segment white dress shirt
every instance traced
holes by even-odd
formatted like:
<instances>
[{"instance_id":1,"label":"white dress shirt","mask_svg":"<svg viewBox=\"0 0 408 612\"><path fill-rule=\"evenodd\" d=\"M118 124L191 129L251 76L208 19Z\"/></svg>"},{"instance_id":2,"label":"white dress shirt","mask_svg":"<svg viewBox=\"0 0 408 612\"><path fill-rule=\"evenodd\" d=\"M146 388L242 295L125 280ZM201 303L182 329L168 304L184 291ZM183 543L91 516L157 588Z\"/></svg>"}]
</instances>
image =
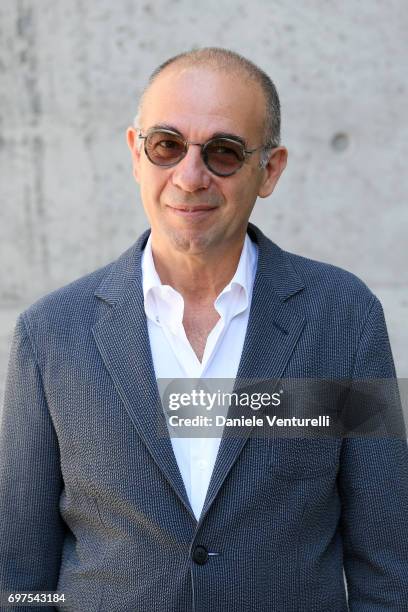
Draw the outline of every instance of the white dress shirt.
<instances>
[{"instance_id":1,"label":"white dress shirt","mask_svg":"<svg viewBox=\"0 0 408 612\"><path fill-rule=\"evenodd\" d=\"M208 336L201 363L197 357L186 335L183 325L184 301L182 296L170 286L162 284L154 266L150 235L142 256L142 266L144 305L147 321L150 344L156 379L214 378L235 379L243 347L249 315L253 285L257 264L257 247L246 234L239 262L235 273L229 284L223 289L214 302L214 306L220 317ZM202 510L220 443L220 437L195 438L171 437L172 446L191 506L198 521Z\"/></svg>"}]
</instances>

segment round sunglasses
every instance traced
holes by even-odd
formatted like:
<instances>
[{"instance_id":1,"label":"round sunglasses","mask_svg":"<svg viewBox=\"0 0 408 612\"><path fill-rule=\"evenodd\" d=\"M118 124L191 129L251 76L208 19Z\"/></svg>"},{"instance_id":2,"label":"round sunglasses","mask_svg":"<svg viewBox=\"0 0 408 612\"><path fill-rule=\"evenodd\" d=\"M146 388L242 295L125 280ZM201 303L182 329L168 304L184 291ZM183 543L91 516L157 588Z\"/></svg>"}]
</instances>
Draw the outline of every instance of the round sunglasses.
<instances>
[{"instance_id":1,"label":"round sunglasses","mask_svg":"<svg viewBox=\"0 0 408 612\"><path fill-rule=\"evenodd\" d=\"M188 142L178 133L170 130L154 128L148 131L146 135L139 134L138 138L144 140L144 149L147 157L154 165L165 167L174 166L184 158L190 145L200 146L202 159L207 168L217 176L225 177L233 175L242 167L247 157L264 146L249 150L245 149L244 143L231 137L214 137L203 143Z\"/></svg>"}]
</instances>

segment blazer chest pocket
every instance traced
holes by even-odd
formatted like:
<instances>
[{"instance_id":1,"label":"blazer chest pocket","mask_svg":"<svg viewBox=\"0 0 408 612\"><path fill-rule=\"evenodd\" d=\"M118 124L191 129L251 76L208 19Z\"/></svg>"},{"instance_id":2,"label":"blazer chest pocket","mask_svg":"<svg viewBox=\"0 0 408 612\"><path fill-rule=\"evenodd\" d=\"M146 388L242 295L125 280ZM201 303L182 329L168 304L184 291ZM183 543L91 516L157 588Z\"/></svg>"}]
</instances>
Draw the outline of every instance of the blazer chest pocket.
<instances>
[{"instance_id":1,"label":"blazer chest pocket","mask_svg":"<svg viewBox=\"0 0 408 612\"><path fill-rule=\"evenodd\" d=\"M291 478L314 478L331 474L335 475L338 469L341 446L341 439L333 437L322 438L316 438L306 437L304 438L276 438L269 440L268 457L268 462L273 474L278 477Z\"/></svg>"}]
</instances>

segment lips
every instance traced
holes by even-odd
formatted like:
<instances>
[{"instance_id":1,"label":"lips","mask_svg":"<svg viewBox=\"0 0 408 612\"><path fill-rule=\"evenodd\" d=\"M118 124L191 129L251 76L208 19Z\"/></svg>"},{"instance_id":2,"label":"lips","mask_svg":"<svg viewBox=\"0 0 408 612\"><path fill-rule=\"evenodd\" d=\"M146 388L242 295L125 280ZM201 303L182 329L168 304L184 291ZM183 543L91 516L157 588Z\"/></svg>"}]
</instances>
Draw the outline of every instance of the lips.
<instances>
[{"instance_id":1,"label":"lips","mask_svg":"<svg viewBox=\"0 0 408 612\"><path fill-rule=\"evenodd\" d=\"M171 208L176 211L193 213L196 212L213 210L217 207L214 206L206 205L198 205L194 206L168 206Z\"/></svg>"},{"instance_id":2,"label":"lips","mask_svg":"<svg viewBox=\"0 0 408 612\"><path fill-rule=\"evenodd\" d=\"M174 206L168 205L168 207L173 214L179 217L190 220L198 219L202 219L211 215L218 207L209 205L199 204L201 205L189 206Z\"/></svg>"}]
</instances>

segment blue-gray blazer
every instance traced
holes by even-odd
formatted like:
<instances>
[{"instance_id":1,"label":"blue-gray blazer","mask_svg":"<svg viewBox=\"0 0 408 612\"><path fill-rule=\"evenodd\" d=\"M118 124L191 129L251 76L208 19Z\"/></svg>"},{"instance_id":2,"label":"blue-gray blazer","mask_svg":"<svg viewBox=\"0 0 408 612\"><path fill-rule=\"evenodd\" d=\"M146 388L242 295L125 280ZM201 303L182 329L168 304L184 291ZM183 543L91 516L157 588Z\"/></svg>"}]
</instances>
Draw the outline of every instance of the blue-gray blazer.
<instances>
[{"instance_id":1,"label":"blue-gray blazer","mask_svg":"<svg viewBox=\"0 0 408 612\"><path fill-rule=\"evenodd\" d=\"M250 436L222 440L200 521L195 521L168 437L158 435L158 419L162 413L149 344L142 289L141 256L148 231L116 261L42 298L19 316L14 336L1 426L0 501L0 591L58 591L65 594L68 610L119 612L384 612L408 610L408 453L405 438L325 438L263 439ZM250 223L249 232L260 248L248 329L237 376L244 378L389 378L395 375L381 304L359 279L343 270L282 251ZM347 579L348 603L342 571Z\"/></svg>"}]
</instances>

